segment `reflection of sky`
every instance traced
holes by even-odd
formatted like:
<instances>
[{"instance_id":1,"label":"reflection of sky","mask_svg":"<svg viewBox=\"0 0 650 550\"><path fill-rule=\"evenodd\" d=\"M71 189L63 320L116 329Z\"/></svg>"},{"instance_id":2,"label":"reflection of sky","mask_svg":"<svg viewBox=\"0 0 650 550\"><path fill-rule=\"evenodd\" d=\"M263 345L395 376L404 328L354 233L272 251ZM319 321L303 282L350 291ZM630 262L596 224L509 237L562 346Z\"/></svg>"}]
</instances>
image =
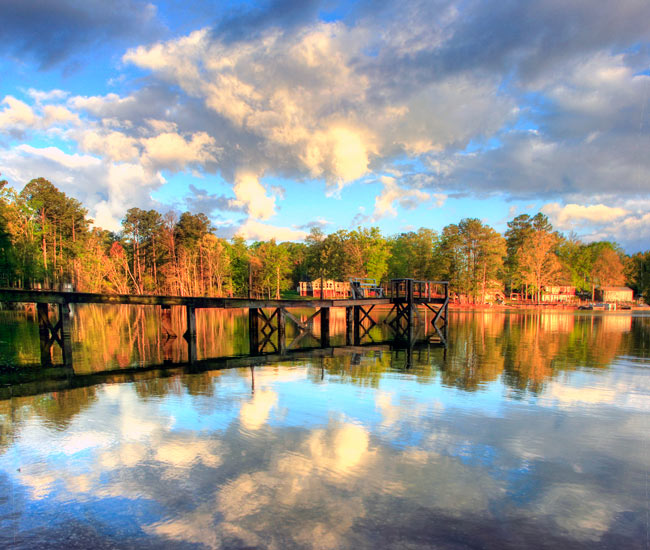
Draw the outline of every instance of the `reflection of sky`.
<instances>
[{"instance_id":1,"label":"reflection of sky","mask_svg":"<svg viewBox=\"0 0 650 550\"><path fill-rule=\"evenodd\" d=\"M486 384L474 393L444 386L435 376L426 384L406 372L383 372L377 386L356 385L326 370L320 381L320 366L301 363L255 369L255 388L252 392L250 369L230 370L215 378L187 375L174 378L167 395L143 398L146 382L104 386L67 422L50 420L35 403L23 405L17 436L0 457L0 490L12 498L0 500L0 542L27 548L37 545L41 537L56 540L70 530L90 545L106 539L132 544L172 545L197 544L212 548L245 547L292 548L361 548L422 546L434 539L443 545L461 531L465 546L514 545L509 533L517 533L519 543L533 545L543 535L560 547L598 542L604 546L634 548L645 522L644 478L650 464L644 445L647 440L649 386L644 368L621 362L604 371L575 371L552 380L541 395L512 398L501 381ZM182 384L195 381L205 390L190 394ZM73 389L60 404L76 398Z\"/></svg>"}]
</instances>

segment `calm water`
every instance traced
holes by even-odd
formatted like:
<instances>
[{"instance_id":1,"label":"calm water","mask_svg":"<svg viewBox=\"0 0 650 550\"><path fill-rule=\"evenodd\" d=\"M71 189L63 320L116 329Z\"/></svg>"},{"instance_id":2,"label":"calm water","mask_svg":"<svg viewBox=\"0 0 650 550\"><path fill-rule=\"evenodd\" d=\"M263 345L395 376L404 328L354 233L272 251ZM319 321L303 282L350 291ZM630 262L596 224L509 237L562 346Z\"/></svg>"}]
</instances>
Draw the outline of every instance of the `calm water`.
<instances>
[{"instance_id":1,"label":"calm water","mask_svg":"<svg viewBox=\"0 0 650 550\"><path fill-rule=\"evenodd\" d=\"M286 361L266 366L190 373L180 369L106 378L104 383L40 394L35 384L21 392L36 394L0 400L0 548L292 548L353 549L648 548L648 473L650 466L650 317L626 315L491 312L451 315L448 350L433 346L416 349L407 368L407 351L378 346L364 350L339 350L332 356ZM75 311L75 368L80 374L161 362L166 355L181 361L185 350L178 342L165 350L156 316L142 308L86 308ZM246 318L236 313L199 315L199 356L246 354ZM0 363L34 364L39 357L36 325L29 316L0 312ZM332 319L332 332L341 330L343 319ZM369 335L379 341L385 334L378 327Z\"/></svg>"}]
</instances>

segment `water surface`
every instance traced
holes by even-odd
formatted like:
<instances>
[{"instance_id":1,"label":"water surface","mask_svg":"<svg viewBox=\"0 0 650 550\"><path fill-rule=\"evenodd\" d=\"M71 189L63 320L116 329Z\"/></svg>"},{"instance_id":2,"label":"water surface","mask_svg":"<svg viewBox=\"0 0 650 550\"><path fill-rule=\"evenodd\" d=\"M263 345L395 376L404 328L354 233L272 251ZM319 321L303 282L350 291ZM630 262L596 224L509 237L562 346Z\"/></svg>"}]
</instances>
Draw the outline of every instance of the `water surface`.
<instances>
[{"instance_id":1,"label":"water surface","mask_svg":"<svg viewBox=\"0 0 650 550\"><path fill-rule=\"evenodd\" d=\"M0 547L7 548L540 548L647 548L650 318L639 316L525 312L452 314L448 348L420 346L411 352L381 346L338 350L332 355L229 370L148 372L110 383L0 400ZM156 362L163 352L156 319L120 308L103 313L91 308L75 316L75 369L85 372ZM245 317L234 313L230 319L204 318L199 341L203 356L246 353ZM3 314L0 355L6 361L34 363L39 353L32 320L17 314ZM384 329L377 328L370 336L380 341ZM114 328L103 336L99 326ZM183 358L180 344L174 353Z\"/></svg>"}]
</instances>

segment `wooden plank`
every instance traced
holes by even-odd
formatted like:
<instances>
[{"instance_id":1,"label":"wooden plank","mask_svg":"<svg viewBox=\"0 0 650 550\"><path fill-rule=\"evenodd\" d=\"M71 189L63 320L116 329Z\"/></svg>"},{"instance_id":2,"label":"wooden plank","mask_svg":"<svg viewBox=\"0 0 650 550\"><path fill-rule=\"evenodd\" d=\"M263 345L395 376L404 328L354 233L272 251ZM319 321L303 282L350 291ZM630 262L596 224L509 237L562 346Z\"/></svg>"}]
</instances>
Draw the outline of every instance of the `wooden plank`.
<instances>
[{"instance_id":1,"label":"wooden plank","mask_svg":"<svg viewBox=\"0 0 650 550\"><path fill-rule=\"evenodd\" d=\"M178 296L106 294L70 292L0 289L0 302L41 303L61 304L65 303L78 304L82 303L93 304L109 304L175 306L191 306L196 309L209 308L263 308L294 307L298 308L345 307L363 304L370 305L390 304L390 298L366 298L358 300L343 299L337 300L293 300L289 299L271 300L256 300L244 298L186 297Z\"/></svg>"},{"instance_id":2,"label":"wooden plank","mask_svg":"<svg viewBox=\"0 0 650 550\"><path fill-rule=\"evenodd\" d=\"M285 309L283 307L283 312L285 316L293 321L295 325L300 329L298 330L304 331L308 329L307 324L308 323L303 323L302 321Z\"/></svg>"},{"instance_id":3,"label":"wooden plank","mask_svg":"<svg viewBox=\"0 0 650 550\"><path fill-rule=\"evenodd\" d=\"M47 303L57 304L68 303L143 305L177 305L192 306L196 308L223 307L224 298L189 297L171 296L145 295L105 294L70 292L0 289L0 302Z\"/></svg>"}]
</instances>

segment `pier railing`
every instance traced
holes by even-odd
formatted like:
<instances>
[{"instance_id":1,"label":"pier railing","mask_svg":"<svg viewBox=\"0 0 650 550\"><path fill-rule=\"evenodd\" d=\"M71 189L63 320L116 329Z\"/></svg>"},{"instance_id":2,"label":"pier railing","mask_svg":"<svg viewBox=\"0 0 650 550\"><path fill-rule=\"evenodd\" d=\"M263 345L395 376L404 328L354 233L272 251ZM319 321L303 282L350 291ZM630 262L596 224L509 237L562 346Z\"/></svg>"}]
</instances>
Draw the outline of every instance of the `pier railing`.
<instances>
[{"instance_id":1,"label":"pier railing","mask_svg":"<svg viewBox=\"0 0 650 550\"><path fill-rule=\"evenodd\" d=\"M449 298L449 283L446 281L434 281L418 280L405 278L403 279L394 279L390 281L389 290L388 295L393 303L397 301L413 302L413 301L421 303L429 302L436 303L447 302Z\"/></svg>"}]
</instances>

